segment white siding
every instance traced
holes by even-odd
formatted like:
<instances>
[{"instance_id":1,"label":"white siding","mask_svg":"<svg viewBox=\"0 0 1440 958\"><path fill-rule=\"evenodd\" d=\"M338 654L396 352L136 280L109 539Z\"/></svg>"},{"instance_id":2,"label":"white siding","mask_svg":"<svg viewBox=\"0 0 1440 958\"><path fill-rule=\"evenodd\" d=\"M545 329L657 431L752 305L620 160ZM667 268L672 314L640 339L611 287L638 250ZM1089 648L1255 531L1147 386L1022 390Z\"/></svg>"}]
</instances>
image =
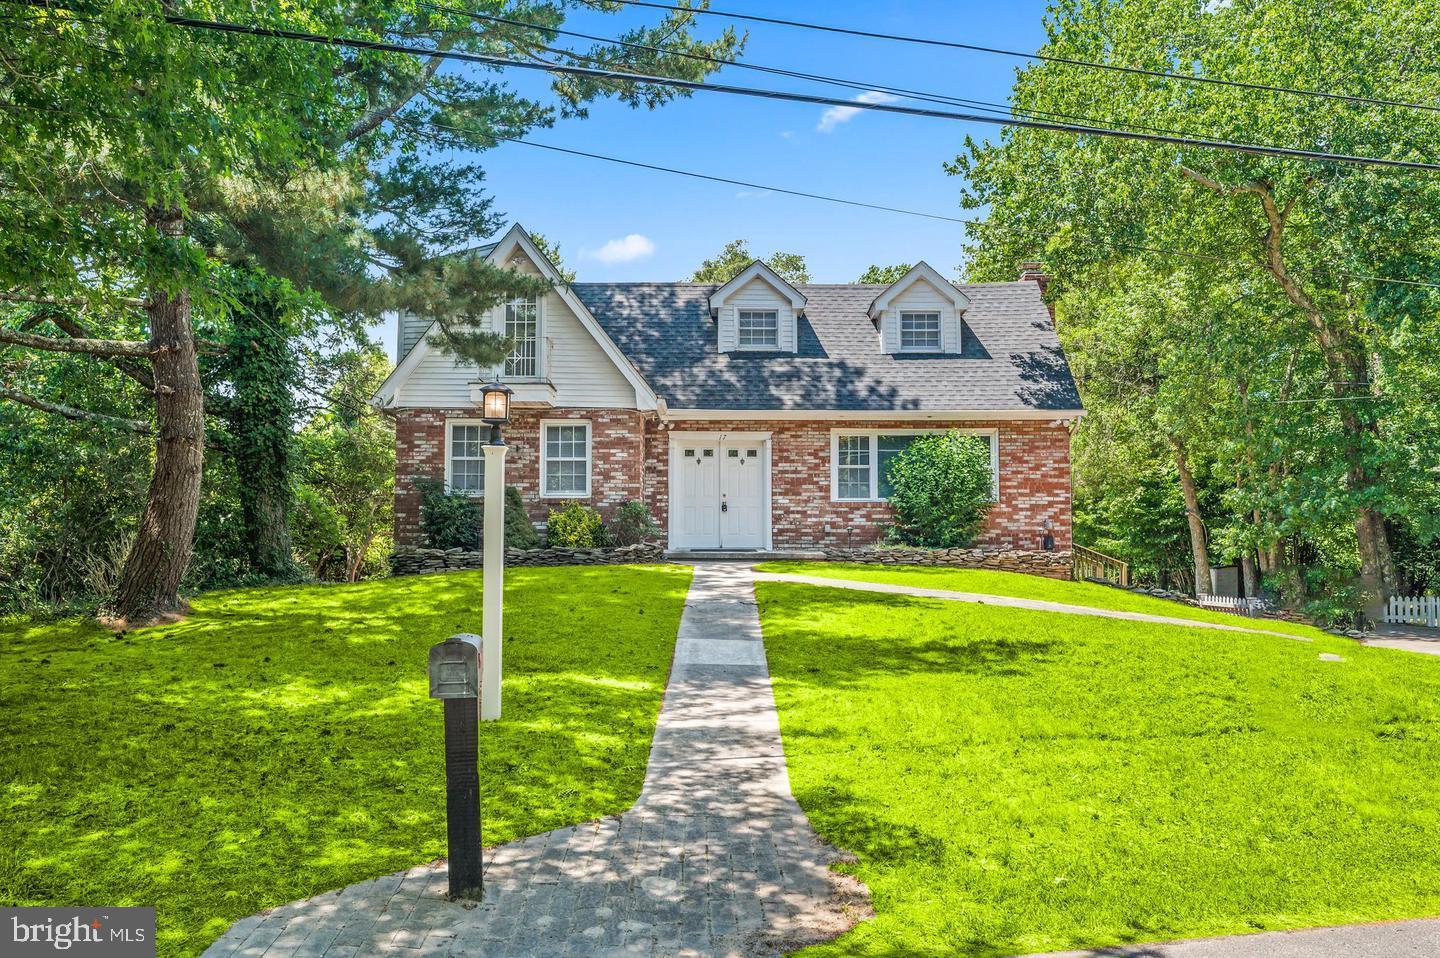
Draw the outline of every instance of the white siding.
<instances>
[{"instance_id":1,"label":"white siding","mask_svg":"<svg viewBox=\"0 0 1440 958\"><path fill-rule=\"evenodd\" d=\"M914 311L939 312L941 323L941 352L958 353L962 348L962 330L959 313L950 300L928 282L922 279L915 282L897 295L883 312L881 320L883 349L891 354L900 351L899 319L901 312Z\"/></svg>"},{"instance_id":2,"label":"white siding","mask_svg":"<svg viewBox=\"0 0 1440 958\"><path fill-rule=\"evenodd\" d=\"M598 344L557 291L551 291L542 298L539 311L540 365L542 376L554 385L556 406L636 408L635 390ZM469 407L471 403L469 383L493 374L493 368L482 372L471 365L457 366L454 360L434 350L422 359L399 389L395 404L405 406ZM482 328L503 331L503 306L499 306L482 320Z\"/></svg>"},{"instance_id":3,"label":"white siding","mask_svg":"<svg viewBox=\"0 0 1440 958\"><path fill-rule=\"evenodd\" d=\"M738 347L736 334L737 310L742 309L776 310L778 321L778 347L780 351L795 352L797 348L797 318L789 299L763 280L757 277L730 295L719 311L717 336L719 351L724 352L736 351Z\"/></svg>"}]
</instances>

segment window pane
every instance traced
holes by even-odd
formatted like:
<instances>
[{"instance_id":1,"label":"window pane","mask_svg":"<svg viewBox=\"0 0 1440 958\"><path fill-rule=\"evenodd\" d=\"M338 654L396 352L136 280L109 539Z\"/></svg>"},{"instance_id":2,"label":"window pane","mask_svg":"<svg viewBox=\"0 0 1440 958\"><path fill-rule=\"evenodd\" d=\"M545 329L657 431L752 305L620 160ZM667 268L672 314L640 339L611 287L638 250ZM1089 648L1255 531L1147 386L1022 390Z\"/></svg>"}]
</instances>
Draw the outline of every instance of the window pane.
<instances>
[{"instance_id":1,"label":"window pane","mask_svg":"<svg viewBox=\"0 0 1440 958\"><path fill-rule=\"evenodd\" d=\"M868 466L870 461L870 445L869 436L840 436L839 441L839 465L844 466Z\"/></svg>"},{"instance_id":2,"label":"window pane","mask_svg":"<svg viewBox=\"0 0 1440 958\"><path fill-rule=\"evenodd\" d=\"M778 346L778 312L773 310L738 310L738 345L743 346L762 347L767 346L771 347Z\"/></svg>"},{"instance_id":3,"label":"window pane","mask_svg":"<svg viewBox=\"0 0 1440 958\"><path fill-rule=\"evenodd\" d=\"M451 487L453 491L466 492L477 492L483 490L483 461L476 459L457 460L452 463L451 480Z\"/></svg>"},{"instance_id":4,"label":"window pane","mask_svg":"<svg viewBox=\"0 0 1440 958\"><path fill-rule=\"evenodd\" d=\"M936 312L903 312L900 318L901 349L940 350L940 314Z\"/></svg>"},{"instance_id":5,"label":"window pane","mask_svg":"<svg viewBox=\"0 0 1440 958\"><path fill-rule=\"evenodd\" d=\"M589 435L587 427L582 424L569 425L550 425L545 427L545 453L544 492L549 495L582 494L587 492L588 477Z\"/></svg>"},{"instance_id":6,"label":"window pane","mask_svg":"<svg viewBox=\"0 0 1440 958\"><path fill-rule=\"evenodd\" d=\"M512 350L505 363L505 375L510 376L538 376L538 319L538 305L534 296L510 301L506 306L505 334L512 340Z\"/></svg>"},{"instance_id":7,"label":"window pane","mask_svg":"<svg viewBox=\"0 0 1440 958\"><path fill-rule=\"evenodd\" d=\"M551 494L574 494L586 492L585 465L583 461L568 460L548 461L546 481L547 492Z\"/></svg>"},{"instance_id":8,"label":"window pane","mask_svg":"<svg viewBox=\"0 0 1440 958\"><path fill-rule=\"evenodd\" d=\"M892 461L918 437L915 433L907 435L888 435L877 437L877 447L879 497L887 499L894 490L889 480L889 469Z\"/></svg>"},{"instance_id":9,"label":"window pane","mask_svg":"<svg viewBox=\"0 0 1440 958\"><path fill-rule=\"evenodd\" d=\"M838 471L839 483L837 497L841 499L870 499L870 475L869 466L841 466Z\"/></svg>"}]
</instances>

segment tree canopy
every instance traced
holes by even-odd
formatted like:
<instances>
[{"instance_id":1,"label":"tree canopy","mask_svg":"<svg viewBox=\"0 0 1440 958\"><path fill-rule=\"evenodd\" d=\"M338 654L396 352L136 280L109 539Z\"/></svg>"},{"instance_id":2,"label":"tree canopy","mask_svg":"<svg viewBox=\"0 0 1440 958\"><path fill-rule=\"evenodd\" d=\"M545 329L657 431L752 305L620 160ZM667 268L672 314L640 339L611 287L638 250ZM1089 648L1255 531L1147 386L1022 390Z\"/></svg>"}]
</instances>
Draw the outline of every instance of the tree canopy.
<instances>
[{"instance_id":1,"label":"tree canopy","mask_svg":"<svg viewBox=\"0 0 1440 958\"><path fill-rule=\"evenodd\" d=\"M724 284L760 258L751 253L747 239L738 239L727 243L715 258L705 259L690 277L690 282ZM802 254L777 251L761 260L789 283L796 284L809 283L810 277L805 258Z\"/></svg>"},{"instance_id":2,"label":"tree canopy","mask_svg":"<svg viewBox=\"0 0 1440 958\"><path fill-rule=\"evenodd\" d=\"M1337 566L1350 562L1369 603L1398 586L1392 547L1397 528L1434 529L1434 482L1440 433L1415 431L1435 414L1427 394L1440 361L1435 287L1440 280L1440 178L1424 174L1009 128L993 143L970 142L949 169L967 179L965 206L985 213L970 226L970 276L1006 280L1020 260L1041 259L1056 278L1050 292L1091 413L1076 438L1080 465L1141 442L1152 459L1191 459L1225 494L1224 515L1204 517L1211 542L1242 558L1253 553L1277 576L1325 551ZM1051 8L1046 55L1304 89L1325 89L1418 103L1437 102L1440 74L1414 67L1440 54L1440 36L1405 3L1348 0L1320 7L1298 0L1202 4L1186 0L1083 0ZM1233 141L1315 147L1374 157L1432 159L1440 114L1398 106L1362 104L1084 69L1051 60L1021 69L1012 95L1016 113L1065 114L1079 122ZM1105 480L1082 469L1076 488Z\"/></svg>"}]
</instances>

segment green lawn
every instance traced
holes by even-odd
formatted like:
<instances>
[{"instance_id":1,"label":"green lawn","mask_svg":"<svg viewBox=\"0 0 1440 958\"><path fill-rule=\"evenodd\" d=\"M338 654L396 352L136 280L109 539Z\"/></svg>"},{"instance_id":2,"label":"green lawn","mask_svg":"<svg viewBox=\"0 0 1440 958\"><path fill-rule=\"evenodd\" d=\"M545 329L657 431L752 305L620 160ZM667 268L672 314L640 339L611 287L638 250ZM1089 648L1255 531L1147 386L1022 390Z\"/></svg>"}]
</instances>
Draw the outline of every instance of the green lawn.
<instances>
[{"instance_id":1,"label":"green lawn","mask_svg":"<svg viewBox=\"0 0 1440 958\"><path fill-rule=\"evenodd\" d=\"M854 870L872 889L878 917L832 944L807 951L806 956L996 955L1440 914L1440 659L1356 645L1318 632L1312 642L777 583L760 583L758 595L793 789L814 825L829 840L860 855ZM1319 661L1321 652L1339 653L1344 662Z\"/></svg>"},{"instance_id":2,"label":"green lawn","mask_svg":"<svg viewBox=\"0 0 1440 958\"><path fill-rule=\"evenodd\" d=\"M1313 637L1323 634L1311 627L1270 619L1257 619L1204 609L1173 601L1093 583L1051 579L1033 575L984 570L918 566L898 567L858 563L836 563L805 561L772 561L756 566L760 571L809 575L820 577L980 593L1182 618Z\"/></svg>"},{"instance_id":3,"label":"green lawn","mask_svg":"<svg viewBox=\"0 0 1440 958\"><path fill-rule=\"evenodd\" d=\"M268 907L445 856L442 708L427 697L426 650L456 631L479 631L481 578L478 572L379 581L352 586L295 587L213 593L195 599L193 616L181 624L117 636L84 622L0 626L0 718L5 732L0 771L0 904L157 905L161 956L195 955L237 918ZM511 569L507 572L504 718L481 727L482 819L487 845L623 810L638 796L690 573L681 567Z\"/></svg>"}]
</instances>

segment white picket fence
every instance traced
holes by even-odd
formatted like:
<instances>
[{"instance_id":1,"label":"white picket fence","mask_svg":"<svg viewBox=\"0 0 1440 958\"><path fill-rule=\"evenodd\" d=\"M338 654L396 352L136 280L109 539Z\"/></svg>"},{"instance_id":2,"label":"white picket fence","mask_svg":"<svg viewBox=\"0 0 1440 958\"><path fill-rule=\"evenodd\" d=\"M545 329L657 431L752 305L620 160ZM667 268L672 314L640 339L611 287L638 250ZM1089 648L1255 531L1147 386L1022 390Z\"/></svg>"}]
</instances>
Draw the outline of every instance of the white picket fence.
<instances>
[{"instance_id":1,"label":"white picket fence","mask_svg":"<svg viewBox=\"0 0 1440 958\"><path fill-rule=\"evenodd\" d=\"M1240 598L1202 593L1197 595L1196 600L1202 607L1216 609L1253 617L1257 615L1264 606L1263 600L1252 598Z\"/></svg>"},{"instance_id":2,"label":"white picket fence","mask_svg":"<svg viewBox=\"0 0 1440 958\"><path fill-rule=\"evenodd\" d=\"M1422 625L1433 628L1440 627L1440 596L1429 595L1413 597L1401 597L1397 596L1389 598L1384 615L1384 621L1389 624L1399 624Z\"/></svg>"}]
</instances>

